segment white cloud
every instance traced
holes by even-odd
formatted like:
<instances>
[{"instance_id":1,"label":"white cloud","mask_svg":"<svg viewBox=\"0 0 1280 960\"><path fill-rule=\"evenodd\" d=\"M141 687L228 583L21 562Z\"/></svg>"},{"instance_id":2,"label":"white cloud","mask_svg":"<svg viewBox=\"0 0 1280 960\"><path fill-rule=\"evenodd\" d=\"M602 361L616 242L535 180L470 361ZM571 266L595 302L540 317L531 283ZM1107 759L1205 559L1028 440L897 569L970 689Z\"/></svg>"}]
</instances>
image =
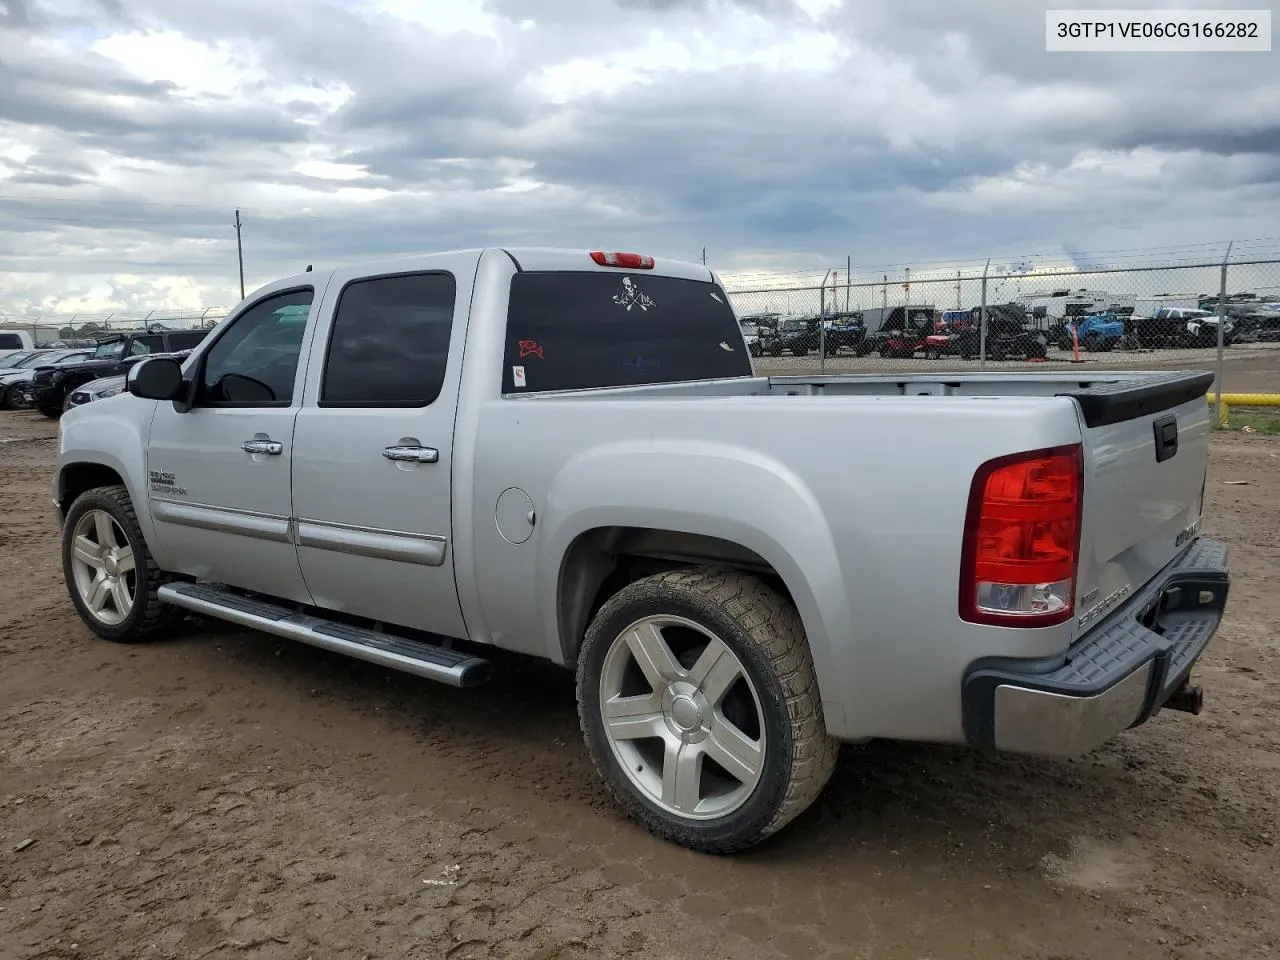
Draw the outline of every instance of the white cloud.
<instances>
[{"instance_id":1,"label":"white cloud","mask_svg":"<svg viewBox=\"0 0 1280 960\"><path fill-rule=\"evenodd\" d=\"M230 44L207 44L187 37L175 31L167 30L150 33L118 33L102 38L91 45L90 50L118 63L125 70L144 81L171 83L186 97L228 97L240 92L249 84L266 77L254 60L234 51Z\"/></svg>"}]
</instances>

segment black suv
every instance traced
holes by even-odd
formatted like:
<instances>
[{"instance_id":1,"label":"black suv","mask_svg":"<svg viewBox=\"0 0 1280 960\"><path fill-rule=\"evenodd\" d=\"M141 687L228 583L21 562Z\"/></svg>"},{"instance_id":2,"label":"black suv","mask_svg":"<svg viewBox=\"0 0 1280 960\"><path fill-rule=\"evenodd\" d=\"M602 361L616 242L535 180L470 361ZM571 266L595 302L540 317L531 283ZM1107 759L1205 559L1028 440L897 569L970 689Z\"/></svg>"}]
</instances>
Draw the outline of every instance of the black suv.
<instances>
[{"instance_id":1,"label":"black suv","mask_svg":"<svg viewBox=\"0 0 1280 960\"><path fill-rule=\"evenodd\" d=\"M34 405L47 417L58 418L65 409L68 396L76 388L92 380L125 373L130 365L129 359L153 354L189 351L200 343L208 333L208 329L146 333L130 333L99 340L93 358L84 362L56 367L38 368L33 376L30 388Z\"/></svg>"}]
</instances>

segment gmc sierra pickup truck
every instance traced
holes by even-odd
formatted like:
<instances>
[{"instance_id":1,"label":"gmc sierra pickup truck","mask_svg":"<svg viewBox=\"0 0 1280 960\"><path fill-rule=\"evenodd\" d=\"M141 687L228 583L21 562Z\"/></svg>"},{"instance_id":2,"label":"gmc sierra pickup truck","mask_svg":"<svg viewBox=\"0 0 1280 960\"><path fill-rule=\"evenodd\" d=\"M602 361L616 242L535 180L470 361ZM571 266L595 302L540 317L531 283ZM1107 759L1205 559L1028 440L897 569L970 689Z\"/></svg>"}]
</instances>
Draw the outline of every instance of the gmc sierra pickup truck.
<instances>
[{"instance_id":1,"label":"gmc sierra pickup truck","mask_svg":"<svg viewBox=\"0 0 1280 960\"><path fill-rule=\"evenodd\" d=\"M577 672L577 708L589 754L622 809L659 836L704 852L739 851L776 832L813 802L829 779L839 743L889 737L1044 755L1080 755L1167 707L1198 713L1202 694L1187 678L1220 621L1229 588L1225 546L1199 536L1210 427L1206 373L941 373L815 377L758 377L722 283L707 267L631 254L515 248L452 252L300 274L256 290L183 361L150 358L129 370L127 392L67 411L52 493L62 519L62 563L71 601L92 632L118 642L160 637L186 610L465 688L486 679L501 650L547 659Z\"/></svg>"}]
</instances>

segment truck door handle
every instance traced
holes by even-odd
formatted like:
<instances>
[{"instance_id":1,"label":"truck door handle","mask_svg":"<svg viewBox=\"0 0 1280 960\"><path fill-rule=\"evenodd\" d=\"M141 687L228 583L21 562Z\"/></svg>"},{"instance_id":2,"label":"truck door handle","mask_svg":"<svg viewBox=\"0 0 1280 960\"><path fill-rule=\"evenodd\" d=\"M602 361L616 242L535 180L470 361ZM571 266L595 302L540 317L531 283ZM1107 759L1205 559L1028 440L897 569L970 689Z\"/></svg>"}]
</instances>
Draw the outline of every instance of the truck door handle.
<instances>
[{"instance_id":1,"label":"truck door handle","mask_svg":"<svg viewBox=\"0 0 1280 960\"><path fill-rule=\"evenodd\" d=\"M428 447L404 445L394 445L383 448L382 455L389 460L404 462L433 463L439 462L439 450Z\"/></svg>"},{"instance_id":2,"label":"truck door handle","mask_svg":"<svg viewBox=\"0 0 1280 960\"><path fill-rule=\"evenodd\" d=\"M241 445L243 451L250 454L263 454L271 456L278 456L282 454L283 450L283 444L276 441L261 439L255 439L253 440L244 441Z\"/></svg>"}]
</instances>

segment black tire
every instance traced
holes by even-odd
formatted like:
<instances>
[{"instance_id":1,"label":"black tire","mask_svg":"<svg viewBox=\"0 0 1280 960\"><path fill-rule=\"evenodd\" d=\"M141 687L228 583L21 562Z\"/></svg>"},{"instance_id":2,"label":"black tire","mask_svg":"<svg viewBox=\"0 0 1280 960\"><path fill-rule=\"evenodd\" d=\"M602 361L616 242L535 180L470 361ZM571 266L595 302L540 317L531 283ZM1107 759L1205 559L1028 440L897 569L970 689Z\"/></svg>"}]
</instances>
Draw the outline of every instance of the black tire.
<instances>
[{"instance_id":1,"label":"black tire","mask_svg":"<svg viewBox=\"0 0 1280 960\"><path fill-rule=\"evenodd\" d=\"M798 612L789 601L753 575L696 569L657 574L629 584L606 602L588 626L577 666L577 695L581 727L592 760L619 806L632 818L660 838L700 852L726 854L752 847L784 827L817 799L834 769L839 744L826 731L814 668ZM715 819L694 820L660 808L632 784L606 736L600 707L602 675L609 649L629 625L648 616L680 616L708 628L733 652L757 691L765 747L760 778L742 805Z\"/></svg>"},{"instance_id":2,"label":"black tire","mask_svg":"<svg viewBox=\"0 0 1280 960\"><path fill-rule=\"evenodd\" d=\"M6 386L0 387L0 409L18 409L13 400L22 384L11 384Z\"/></svg>"},{"instance_id":3,"label":"black tire","mask_svg":"<svg viewBox=\"0 0 1280 960\"><path fill-rule=\"evenodd\" d=\"M781 357L783 351L780 346L772 346L769 351L770 355L774 357Z\"/></svg>"},{"instance_id":4,"label":"black tire","mask_svg":"<svg viewBox=\"0 0 1280 960\"><path fill-rule=\"evenodd\" d=\"M942 357L940 351L936 348L927 348L924 352L924 359L929 360L938 360Z\"/></svg>"},{"instance_id":5,"label":"black tire","mask_svg":"<svg viewBox=\"0 0 1280 960\"><path fill-rule=\"evenodd\" d=\"M39 412L46 417L53 419L59 419L63 412L61 407L52 407L45 405L38 405Z\"/></svg>"},{"instance_id":6,"label":"black tire","mask_svg":"<svg viewBox=\"0 0 1280 960\"><path fill-rule=\"evenodd\" d=\"M1103 348L1103 342L1101 336L1095 333L1087 335L1081 343L1081 348L1088 352L1100 352Z\"/></svg>"},{"instance_id":7,"label":"black tire","mask_svg":"<svg viewBox=\"0 0 1280 960\"><path fill-rule=\"evenodd\" d=\"M73 604L84 623L98 636L115 642L139 642L153 639L173 629L183 618L183 610L160 601L157 596L159 588L172 579L157 566L139 527L135 510L125 487L116 485L91 489L77 497L67 512L62 528L61 545L64 580ZM72 564L74 532L78 521L88 510L100 510L109 514L124 533L134 556L134 602L129 615L118 624L105 624L89 610L76 586Z\"/></svg>"},{"instance_id":8,"label":"black tire","mask_svg":"<svg viewBox=\"0 0 1280 960\"><path fill-rule=\"evenodd\" d=\"M796 357L806 357L808 354L808 349L803 347L794 346L790 348L790 352Z\"/></svg>"}]
</instances>

